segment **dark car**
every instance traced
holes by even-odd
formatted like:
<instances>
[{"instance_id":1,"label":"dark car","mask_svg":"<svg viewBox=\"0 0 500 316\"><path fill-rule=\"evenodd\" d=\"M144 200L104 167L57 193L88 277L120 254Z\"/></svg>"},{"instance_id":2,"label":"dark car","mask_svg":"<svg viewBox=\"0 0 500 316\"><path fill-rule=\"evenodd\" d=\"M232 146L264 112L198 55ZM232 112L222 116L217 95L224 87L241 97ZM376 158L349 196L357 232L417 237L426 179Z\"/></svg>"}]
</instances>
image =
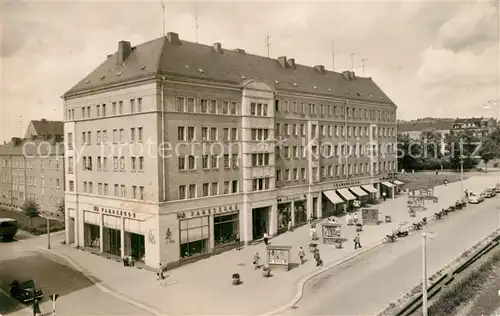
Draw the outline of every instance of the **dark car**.
<instances>
[{"instance_id":1,"label":"dark car","mask_svg":"<svg viewBox=\"0 0 500 316\"><path fill-rule=\"evenodd\" d=\"M13 297L22 302L26 304L32 302L34 298L39 300L43 297L43 293L40 289L36 289L34 281L30 280L22 282L15 280L10 284L10 293Z\"/></svg>"},{"instance_id":2,"label":"dark car","mask_svg":"<svg viewBox=\"0 0 500 316\"><path fill-rule=\"evenodd\" d=\"M17 232L18 228L17 221L13 219L7 218L0 218L0 240L5 241L9 241L13 240L14 237Z\"/></svg>"}]
</instances>

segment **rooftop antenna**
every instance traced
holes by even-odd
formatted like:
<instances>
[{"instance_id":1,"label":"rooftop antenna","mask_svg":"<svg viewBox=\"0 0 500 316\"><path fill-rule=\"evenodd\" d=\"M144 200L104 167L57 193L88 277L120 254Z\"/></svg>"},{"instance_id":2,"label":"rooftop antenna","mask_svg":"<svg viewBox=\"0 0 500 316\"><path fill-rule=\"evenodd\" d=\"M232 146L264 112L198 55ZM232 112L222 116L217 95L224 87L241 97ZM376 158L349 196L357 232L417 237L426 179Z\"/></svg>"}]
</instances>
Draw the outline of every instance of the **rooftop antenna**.
<instances>
[{"instance_id":1,"label":"rooftop antenna","mask_svg":"<svg viewBox=\"0 0 500 316\"><path fill-rule=\"evenodd\" d=\"M362 67L362 74L364 78L365 76L365 62L367 59L366 57L361 59Z\"/></svg>"},{"instance_id":2,"label":"rooftop antenna","mask_svg":"<svg viewBox=\"0 0 500 316\"><path fill-rule=\"evenodd\" d=\"M198 43L198 31L199 27L198 20L198 3L196 3L195 10L195 15L196 31L196 43Z\"/></svg>"},{"instance_id":3,"label":"rooftop antenna","mask_svg":"<svg viewBox=\"0 0 500 316\"><path fill-rule=\"evenodd\" d=\"M335 54L336 56L335 49L335 41L332 41L332 71L336 70L335 69Z\"/></svg>"},{"instance_id":4,"label":"rooftop antenna","mask_svg":"<svg viewBox=\"0 0 500 316\"><path fill-rule=\"evenodd\" d=\"M349 56L350 54L351 62L351 71L354 71L354 57L355 53L350 53Z\"/></svg>"},{"instance_id":5,"label":"rooftop antenna","mask_svg":"<svg viewBox=\"0 0 500 316\"><path fill-rule=\"evenodd\" d=\"M267 48L267 56L269 59L270 55L270 37L269 32L268 30L265 43Z\"/></svg>"},{"instance_id":6,"label":"rooftop antenna","mask_svg":"<svg viewBox=\"0 0 500 316\"><path fill-rule=\"evenodd\" d=\"M163 36L165 36L165 8L163 0L161 0L162 11L162 15L163 31Z\"/></svg>"}]
</instances>

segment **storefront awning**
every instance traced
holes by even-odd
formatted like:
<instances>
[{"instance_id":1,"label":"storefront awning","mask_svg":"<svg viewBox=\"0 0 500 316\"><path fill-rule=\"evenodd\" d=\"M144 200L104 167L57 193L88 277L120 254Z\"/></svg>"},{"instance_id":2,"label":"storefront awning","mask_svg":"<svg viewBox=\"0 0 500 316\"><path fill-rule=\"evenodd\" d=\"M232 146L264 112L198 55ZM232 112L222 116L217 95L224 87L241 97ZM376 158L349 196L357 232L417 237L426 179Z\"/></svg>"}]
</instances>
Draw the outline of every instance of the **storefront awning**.
<instances>
[{"instance_id":1,"label":"storefront awning","mask_svg":"<svg viewBox=\"0 0 500 316\"><path fill-rule=\"evenodd\" d=\"M349 192L347 188L342 188L344 189L338 189L337 191L344 199L349 201L352 200L356 200L357 198Z\"/></svg>"},{"instance_id":2,"label":"storefront awning","mask_svg":"<svg viewBox=\"0 0 500 316\"><path fill-rule=\"evenodd\" d=\"M350 189L353 193L359 197L367 196L368 194L363 190L359 187L355 186L357 187L350 187Z\"/></svg>"},{"instance_id":3,"label":"storefront awning","mask_svg":"<svg viewBox=\"0 0 500 316\"><path fill-rule=\"evenodd\" d=\"M328 199L334 204L338 204L343 203L345 202L339 197L335 191L336 190L328 190L323 192Z\"/></svg>"},{"instance_id":4,"label":"storefront awning","mask_svg":"<svg viewBox=\"0 0 500 316\"><path fill-rule=\"evenodd\" d=\"M371 193L376 193L378 192L376 188L371 185L364 185L360 187L363 187L361 188Z\"/></svg>"},{"instance_id":5,"label":"storefront awning","mask_svg":"<svg viewBox=\"0 0 500 316\"><path fill-rule=\"evenodd\" d=\"M396 185L402 185L405 183L403 182L398 180L394 180L393 183Z\"/></svg>"},{"instance_id":6,"label":"storefront awning","mask_svg":"<svg viewBox=\"0 0 500 316\"><path fill-rule=\"evenodd\" d=\"M389 188L392 188L394 185L392 183L388 182L381 182L381 184Z\"/></svg>"}]
</instances>

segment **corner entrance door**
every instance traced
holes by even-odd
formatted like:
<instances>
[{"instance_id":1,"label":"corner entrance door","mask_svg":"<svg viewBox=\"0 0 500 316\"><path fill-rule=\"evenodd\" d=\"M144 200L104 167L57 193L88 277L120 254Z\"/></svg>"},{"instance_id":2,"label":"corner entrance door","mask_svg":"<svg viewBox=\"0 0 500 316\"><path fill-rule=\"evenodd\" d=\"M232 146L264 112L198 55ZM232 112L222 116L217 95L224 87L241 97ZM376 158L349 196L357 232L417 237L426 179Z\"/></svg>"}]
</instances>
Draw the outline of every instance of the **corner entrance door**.
<instances>
[{"instance_id":1,"label":"corner entrance door","mask_svg":"<svg viewBox=\"0 0 500 316\"><path fill-rule=\"evenodd\" d=\"M264 233L268 233L269 234L268 230L269 226L269 213L270 207L263 207L261 208L256 208L252 210L252 224L253 236L253 240L257 240L263 238Z\"/></svg>"}]
</instances>

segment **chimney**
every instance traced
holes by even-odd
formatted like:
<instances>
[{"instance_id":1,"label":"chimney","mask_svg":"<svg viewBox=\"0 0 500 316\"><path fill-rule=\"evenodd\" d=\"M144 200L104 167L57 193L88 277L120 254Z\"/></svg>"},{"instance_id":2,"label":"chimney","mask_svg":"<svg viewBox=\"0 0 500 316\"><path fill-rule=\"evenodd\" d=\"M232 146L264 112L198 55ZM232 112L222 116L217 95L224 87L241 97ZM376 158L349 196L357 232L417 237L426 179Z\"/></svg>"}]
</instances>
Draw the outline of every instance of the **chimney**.
<instances>
[{"instance_id":1,"label":"chimney","mask_svg":"<svg viewBox=\"0 0 500 316\"><path fill-rule=\"evenodd\" d=\"M132 50L131 45L131 43L127 41L120 41L118 44L118 50L117 61L117 65L119 65L123 64L130 54Z\"/></svg>"},{"instance_id":2,"label":"chimney","mask_svg":"<svg viewBox=\"0 0 500 316\"><path fill-rule=\"evenodd\" d=\"M21 138L15 137L14 138L13 136L12 141L14 145L15 146L19 146L21 143Z\"/></svg>"},{"instance_id":3,"label":"chimney","mask_svg":"<svg viewBox=\"0 0 500 316\"><path fill-rule=\"evenodd\" d=\"M246 53L244 49L242 49L238 48L234 50L238 53L245 54Z\"/></svg>"},{"instance_id":4,"label":"chimney","mask_svg":"<svg viewBox=\"0 0 500 316\"><path fill-rule=\"evenodd\" d=\"M345 79L347 80L351 80L350 71L343 71L342 73Z\"/></svg>"},{"instance_id":5,"label":"chimney","mask_svg":"<svg viewBox=\"0 0 500 316\"><path fill-rule=\"evenodd\" d=\"M349 74L351 80L355 80L356 79L355 72L354 71L350 71Z\"/></svg>"},{"instance_id":6,"label":"chimney","mask_svg":"<svg viewBox=\"0 0 500 316\"><path fill-rule=\"evenodd\" d=\"M281 56L277 58L278 61L283 68L287 68L287 61L286 56Z\"/></svg>"},{"instance_id":7,"label":"chimney","mask_svg":"<svg viewBox=\"0 0 500 316\"><path fill-rule=\"evenodd\" d=\"M290 68L291 68L295 69L296 67L295 63L295 59L291 58L287 60L287 62Z\"/></svg>"},{"instance_id":8,"label":"chimney","mask_svg":"<svg viewBox=\"0 0 500 316\"><path fill-rule=\"evenodd\" d=\"M222 54L223 52L221 45L221 43L217 42L213 44L214 49L217 53Z\"/></svg>"},{"instance_id":9,"label":"chimney","mask_svg":"<svg viewBox=\"0 0 500 316\"><path fill-rule=\"evenodd\" d=\"M42 117L41 122L46 123L47 121L44 117L43 119Z\"/></svg>"},{"instance_id":10,"label":"chimney","mask_svg":"<svg viewBox=\"0 0 500 316\"><path fill-rule=\"evenodd\" d=\"M323 73L321 74L325 73L325 67L322 65L316 65L315 68L318 72Z\"/></svg>"},{"instance_id":11,"label":"chimney","mask_svg":"<svg viewBox=\"0 0 500 316\"><path fill-rule=\"evenodd\" d=\"M170 44L174 44L177 45L181 44L178 33L172 32L168 32L166 36Z\"/></svg>"}]
</instances>

